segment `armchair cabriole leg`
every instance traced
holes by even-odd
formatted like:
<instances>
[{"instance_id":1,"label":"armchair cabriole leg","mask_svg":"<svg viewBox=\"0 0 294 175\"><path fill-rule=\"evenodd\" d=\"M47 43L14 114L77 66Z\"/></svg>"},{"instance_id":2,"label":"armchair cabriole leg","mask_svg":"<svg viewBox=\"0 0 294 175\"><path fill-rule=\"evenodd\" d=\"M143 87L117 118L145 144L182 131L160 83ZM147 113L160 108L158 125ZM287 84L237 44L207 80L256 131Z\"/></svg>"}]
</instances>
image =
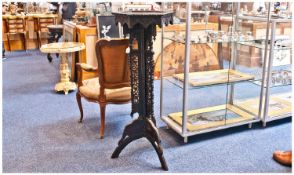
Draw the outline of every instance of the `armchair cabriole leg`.
<instances>
[{"instance_id":1,"label":"armchair cabriole leg","mask_svg":"<svg viewBox=\"0 0 294 175\"><path fill-rule=\"evenodd\" d=\"M105 123L105 116L106 104L101 103L100 106L100 115L101 119L100 134L100 139L103 139L104 137Z\"/></svg>"},{"instance_id":2,"label":"armchair cabriole leg","mask_svg":"<svg viewBox=\"0 0 294 175\"><path fill-rule=\"evenodd\" d=\"M81 100L81 94L80 96L79 92L76 93L76 98L80 112L80 118L79 123L82 123L83 117L83 110Z\"/></svg>"}]
</instances>

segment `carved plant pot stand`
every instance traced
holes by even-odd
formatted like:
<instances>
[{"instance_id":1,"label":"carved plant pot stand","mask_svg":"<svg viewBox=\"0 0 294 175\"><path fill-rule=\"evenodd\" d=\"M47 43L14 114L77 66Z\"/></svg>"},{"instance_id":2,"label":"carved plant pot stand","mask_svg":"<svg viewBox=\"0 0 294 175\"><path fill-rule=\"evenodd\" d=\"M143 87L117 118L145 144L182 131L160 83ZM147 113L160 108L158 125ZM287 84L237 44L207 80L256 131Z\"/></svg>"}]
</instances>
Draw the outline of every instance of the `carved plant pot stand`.
<instances>
[{"instance_id":1,"label":"carved plant pot stand","mask_svg":"<svg viewBox=\"0 0 294 175\"><path fill-rule=\"evenodd\" d=\"M173 16L173 12L154 12L124 12L114 13L116 22L120 22L123 27L124 35L129 34L130 44L130 55L129 59L131 71L131 77L132 111L138 113L139 117L125 127L122 138L118 143L117 147L113 153L111 158L117 158L122 150L131 142L144 137L145 138L150 141L156 151L161 163L161 165L164 170L169 170L163 155L163 150L160 144L160 139L158 131L156 127L156 123L153 110L153 75L154 71L153 48L153 41L156 35L156 24L160 27L164 24L172 23Z\"/></svg>"},{"instance_id":2,"label":"carved plant pot stand","mask_svg":"<svg viewBox=\"0 0 294 175\"><path fill-rule=\"evenodd\" d=\"M64 91L65 95L68 94L69 91L74 90L77 88L75 83L70 81L70 72L67 61L67 54L73 52L79 51L85 49L85 45L83 43L69 42L62 42L58 43L54 43L42 45L41 49L40 47L41 52L48 53L56 53L60 54L61 58L60 65L60 78L61 76L60 82L55 85L55 90L58 91Z\"/></svg>"}]
</instances>

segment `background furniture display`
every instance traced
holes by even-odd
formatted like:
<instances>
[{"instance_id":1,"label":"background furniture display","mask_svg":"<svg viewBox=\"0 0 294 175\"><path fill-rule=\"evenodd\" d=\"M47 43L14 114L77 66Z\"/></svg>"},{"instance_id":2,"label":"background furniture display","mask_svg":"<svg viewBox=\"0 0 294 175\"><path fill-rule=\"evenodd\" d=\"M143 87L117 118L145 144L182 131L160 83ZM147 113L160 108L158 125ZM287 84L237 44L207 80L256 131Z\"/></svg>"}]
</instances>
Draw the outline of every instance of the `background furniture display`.
<instances>
[{"instance_id":1,"label":"background furniture display","mask_svg":"<svg viewBox=\"0 0 294 175\"><path fill-rule=\"evenodd\" d=\"M35 32L37 33L38 47L40 48L42 44L41 39L41 34L42 32L47 33L48 33L48 29L47 26L50 25L54 25L56 24L56 20L58 16L53 14L51 15L36 15L32 18L34 18L35 28Z\"/></svg>"},{"instance_id":2,"label":"background furniture display","mask_svg":"<svg viewBox=\"0 0 294 175\"><path fill-rule=\"evenodd\" d=\"M26 17L24 16L8 16L9 17L5 18L6 20L6 33L8 45L8 49L9 51L13 50L11 48L10 36L12 35L16 35L20 34L22 38L22 43L24 50L27 50L26 37L26 23L25 21Z\"/></svg>"},{"instance_id":3,"label":"background furniture display","mask_svg":"<svg viewBox=\"0 0 294 175\"><path fill-rule=\"evenodd\" d=\"M9 45L7 36L8 28L6 21L6 19L13 18L23 18L24 20L25 28L23 32L26 33L26 49L31 50L29 49L34 49L39 48L38 43L39 45L39 40L37 37L37 30L36 32L37 24L35 19L34 21L34 17L41 16L45 16L43 17L49 16L53 16L57 17L59 15L45 14L29 14L23 15L25 14L19 14L15 15L5 14L6 15L2 15L2 28L3 28L2 32L2 36L4 43L4 48L9 51L9 46L10 44L11 51L20 50L24 50L23 35L10 35L9 39L10 43ZM42 43L46 43L47 41L47 32L42 32L40 38Z\"/></svg>"},{"instance_id":4,"label":"background furniture display","mask_svg":"<svg viewBox=\"0 0 294 175\"><path fill-rule=\"evenodd\" d=\"M156 127L156 122L154 117L153 104L153 84L154 74L153 43L153 39L156 35L156 25L163 28L163 26L173 22L173 12L162 12L150 11L148 12L120 12L114 13L116 23L120 22L123 27L124 36L129 33L130 53L131 83L132 105L132 113L138 113L139 117L126 126L121 139L118 143L118 145L111 157L113 158L117 158L123 149L130 143L135 140L142 138L146 138L153 146L157 153L163 169L168 170L167 165L163 156L163 150L160 144L160 140L158 131Z\"/></svg>"},{"instance_id":5,"label":"background furniture display","mask_svg":"<svg viewBox=\"0 0 294 175\"><path fill-rule=\"evenodd\" d=\"M62 35L63 31L63 25L49 25L47 26L48 30L48 43L58 42ZM50 63L51 61L52 63L52 58L49 52L47 55L47 58ZM58 57L58 54L55 55Z\"/></svg>"},{"instance_id":6,"label":"background furniture display","mask_svg":"<svg viewBox=\"0 0 294 175\"><path fill-rule=\"evenodd\" d=\"M70 53L78 51L85 49L85 45L83 43L71 42L61 42L59 43L53 43L42 45L40 49L42 51L40 52L49 53L58 53L61 55L60 68L60 75L61 77L60 82L55 85L55 90L58 91L64 91L65 95L67 95L70 90L74 90L76 89L76 85L74 82L70 82L70 72L67 61L67 57L68 53Z\"/></svg>"},{"instance_id":7,"label":"background furniture display","mask_svg":"<svg viewBox=\"0 0 294 175\"><path fill-rule=\"evenodd\" d=\"M88 101L98 103L100 107L101 124L100 129L100 139L104 138L105 120L105 110L107 104L123 104L131 102L131 95L130 78L128 62L128 58L126 53L129 43L127 39L115 40L110 40L110 41L102 39L96 43L96 52L98 60L98 67L94 68L91 66L84 63L77 63L78 69L83 69L84 71L97 73L94 77L89 79L83 80L83 72L79 71L80 74L78 82L78 90L76 96L80 112L81 113L80 122L82 122L83 118L83 110L81 101L81 97L83 97Z\"/></svg>"}]
</instances>

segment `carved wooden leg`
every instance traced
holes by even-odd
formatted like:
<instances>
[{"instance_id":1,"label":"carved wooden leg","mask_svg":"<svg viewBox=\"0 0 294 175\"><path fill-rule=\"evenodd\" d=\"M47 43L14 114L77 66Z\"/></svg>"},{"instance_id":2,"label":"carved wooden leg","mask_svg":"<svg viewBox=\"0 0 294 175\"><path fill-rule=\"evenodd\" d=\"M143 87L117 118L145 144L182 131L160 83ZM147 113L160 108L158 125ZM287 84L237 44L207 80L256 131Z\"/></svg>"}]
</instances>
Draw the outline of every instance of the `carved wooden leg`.
<instances>
[{"instance_id":1,"label":"carved wooden leg","mask_svg":"<svg viewBox=\"0 0 294 175\"><path fill-rule=\"evenodd\" d=\"M50 53L48 53L47 56L48 61L51 62L52 62L53 59Z\"/></svg>"},{"instance_id":2,"label":"carved wooden leg","mask_svg":"<svg viewBox=\"0 0 294 175\"><path fill-rule=\"evenodd\" d=\"M165 159L163 155L163 150L160 145L159 143L149 136L146 136L146 137L152 145L156 151L158 156L159 157L162 168L163 169L167 171L168 171L168 167L166 163Z\"/></svg>"},{"instance_id":3,"label":"carved wooden leg","mask_svg":"<svg viewBox=\"0 0 294 175\"><path fill-rule=\"evenodd\" d=\"M152 115L151 119L154 125L156 126L156 121L154 117Z\"/></svg>"},{"instance_id":4,"label":"carved wooden leg","mask_svg":"<svg viewBox=\"0 0 294 175\"><path fill-rule=\"evenodd\" d=\"M163 150L160 145L160 141L158 131L151 119L147 119L144 117L140 116L140 117L129 124L125 127L121 140L119 142L117 147L113 153L111 157L112 158L118 158L118 157L121 152L127 145L133 141L144 137L148 139L153 146L156 151L161 163L162 168L167 171L168 169L166 162L163 156Z\"/></svg>"},{"instance_id":5,"label":"carved wooden leg","mask_svg":"<svg viewBox=\"0 0 294 175\"><path fill-rule=\"evenodd\" d=\"M137 118L139 119L134 120L129 124L125 126L122 137L118 143L118 145L114 152L113 153L111 157L112 158L118 158L119 155L124 148L131 142L135 140L143 137L144 123L143 118L141 117Z\"/></svg>"},{"instance_id":6,"label":"carved wooden leg","mask_svg":"<svg viewBox=\"0 0 294 175\"><path fill-rule=\"evenodd\" d=\"M105 123L105 116L106 104L102 103L100 105L100 115L101 119L100 134L100 139L103 139L104 137Z\"/></svg>"},{"instance_id":7,"label":"carved wooden leg","mask_svg":"<svg viewBox=\"0 0 294 175\"><path fill-rule=\"evenodd\" d=\"M58 33L55 41L58 42L59 42L60 37L61 39L62 33ZM57 52L56 55L57 59L59 56L59 54Z\"/></svg>"},{"instance_id":8,"label":"carved wooden leg","mask_svg":"<svg viewBox=\"0 0 294 175\"><path fill-rule=\"evenodd\" d=\"M52 43L55 42L55 36L52 32L48 32L48 43ZM50 53L48 53L47 56L48 61L51 62L52 62L53 59Z\"/></svg>"},{"instance_id":9,"label":"carved wooden leg","mask_svg":"<svg viewBox=\"0 0 294 175\"><path fill-rule=\"evenodd\" d=\"M2 60L5 59L5 54L4 41L2 41Z\"/></svg>"},{"instance_id":10,"label":"carved wooden leg","mask_svg":"<svg viewBox=\"0 0 294 175\"><path fill-rule=\"evenodd\" d=\"M126 137L122 140L120 142L118 146L113 153L111 157L112 158L118 158L118 157L121 152L127 145L133 141L141 138L141 136L133 136L131 137Z\"/></svg>"},{"instance_id":11,"label":"carved wooden leg","mask_svg":"<svg viewBox=\"0 0 294 175\"><path fill-rule=\"evenodd\" d=\"M81 94L80 96L79 92L76 93L76 98L80 112L80 118L79 123L82 123L83 117L83 110L81 100Z\"/></svg>"},{"instance_id":12,"label":"carved wooden leg","mask_svg":"<svg viewBox=\"0 0 294 175\"><path fill-rule=\"evenodd\" d=\"M163 156L163 150L160 144L160 139L158 130L154 123L153 124L154 117L152 117L151 120L149 119L146 120L146 132L147 132L145 137L150 141L156 151L161 163L162 168L167 171L168 171L168 168L165 160Z\"/></svg>"},{"instance_id":13,"label":"carved wooden leg","mask_svg":"<svg viewBox=\"0 0 294 175\"><path fill-rule=\"evenodd\" d=\"M11 53L11 48L10 39L10 35L11 34L7 33L7 39L8 45L8 49Z\"/></svg>"},{"instance_id":14,"label":"carved wooden leg","mask_svg":"<svg viewBox=\"0 0 294 175\"><path fill-rule=\"evenodd\" d=\"M130 115L133 119L133 115L136 113L132 110L130 114Z\"/></svg>"},{"instance_id":15,"label":"carved wooden leg","mask_svg":"<svg viewBox=\"0 0 294 175\"><path fill-rule=\"evenodd\" d=\"M27 51L27 47L26 40L27 42L26 37L26 33L23 33L23 42L25 51Z\"/></svg>"},{"instance_id":16,"label":"carved wooden leg","mask_svg":"<svg viewBox=\"0 0 294 175\"><path fill-rule=\"evenodd\" d=\"M40 35L39 31L36 32L37 36L38 48L42 47L41 46Z\"/></svg>"}]
</instances>

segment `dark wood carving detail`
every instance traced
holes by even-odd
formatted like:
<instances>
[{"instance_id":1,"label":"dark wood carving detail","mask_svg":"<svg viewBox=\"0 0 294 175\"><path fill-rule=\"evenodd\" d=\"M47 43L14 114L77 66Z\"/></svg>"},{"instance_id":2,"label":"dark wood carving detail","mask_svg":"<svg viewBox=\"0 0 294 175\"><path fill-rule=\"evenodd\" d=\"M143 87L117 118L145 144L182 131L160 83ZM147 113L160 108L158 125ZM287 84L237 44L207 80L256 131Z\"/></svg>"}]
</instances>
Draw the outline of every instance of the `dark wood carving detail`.
<instances>
[{"instance_id":1,"label":"dark wood carving detail","mask_svg":"<svg viewBox=\"0 0 294 175\"><path fill-rule=\"evenodd\" d=\"M153 103L154 105L153 83L154 65L153 54L154 56L153 47L153 41L156 36L156 25L161 26L163 24L167 25L172 22L173 13L162 13L158 12L152 13L142 12L140 13L126 12L114 13L116 22L120 22L123 27L125 37L129 33L130 45L130 55L129 60L131 72L132 100L132 111L139 114L139 117L126 126L117 147L113 153L111 158L117 158L122 150L130 143L133 141L144 137L150 142L156 151L161 163L161 165L164 170L169 170L163 155L163 150L160 144L160 139L158 130L156 127L156 121L154 116Z\"/></svg>"},{"instance_id":2,"label":"dark wood carving detail","mask_svg":"<svg viewBox=\"0 0 294 175\"><path fill-rule=\"evenodd\" d=\"M130 53L129 60L131 72L131 92L132 110L132 117L133 115L133 114L138 112L139 96L139 87L138 70L138 66L139 68L138 61L138 50L135 50L133 47L133 42L130 42ZM130 38L130 41L133 41L133 38Z\"/></svg>"}]
</instances>

